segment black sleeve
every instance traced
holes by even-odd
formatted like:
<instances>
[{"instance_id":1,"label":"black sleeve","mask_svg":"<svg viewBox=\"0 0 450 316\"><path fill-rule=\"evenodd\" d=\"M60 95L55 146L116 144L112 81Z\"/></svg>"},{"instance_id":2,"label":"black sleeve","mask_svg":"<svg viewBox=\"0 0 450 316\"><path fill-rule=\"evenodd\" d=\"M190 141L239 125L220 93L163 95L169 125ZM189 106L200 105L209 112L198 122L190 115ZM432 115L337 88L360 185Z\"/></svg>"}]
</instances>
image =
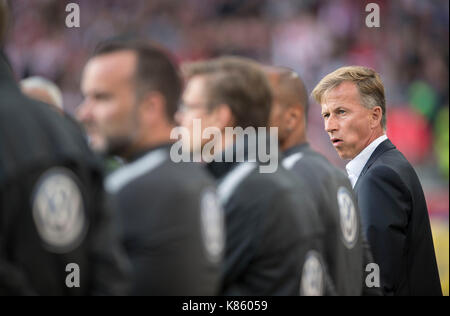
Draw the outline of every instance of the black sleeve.
<instances>
[{"instance_id":1,"label":"black sleeve","mask_svg":"<svg viewBox=\"0 0 450 316\"><path fill-rule=\"evenodd\" d=\"M90 255L90 260L92 264L93 276L93 286L92 295L125 295L129 293L129 282L131 266L122 247L120 238L121 232L115 210L103 191L99 189L100 192L95 196L97 200L95 202L97 208L93 210L98 213L96 213L95 227L92 227L93 231L92 241Z\"/></svg>"},{"instance_id":2,"label":"black sleeve","mask_svg":"<svg viewBox=\"0 0 450 316\"><path fill-rule=\"evenodd\" d=\"M374 257L375 261L379 266L381 279L381 286L385 295L392 295L398 286L397 281L403 267L405 248L406 234L408 222L408 211L410 208L410 197L409 192L401 180L397 173L387 166L375 166L363 177L358 189L358 203L361 211L363 227Z\"/></svg>"},{"instance_id":3,"label":"black sleeve","mask_svg":"<svg viewBox=\"0 0 450 316\"><path fill-rule=\"evenodd\" d=\"M218 271L214 272L214 264L208 265L201 238L199 211L200 197L200 188L187 188L185 184L165 183L161 182L159 189L152 190L150 196L147 186L141 184L131 185L119 194L121 216L125 226L125 247L132 263L132 295L216 295Z\"/></svg>"},{"instance_id":4,"label":"black sleeve","mask_svg":"<svg viewBox=\"0 0 450 316\"><path fill-rule=\"evenodd\" d=\"M367 285L366 278L368 277L367 273L366 268L369 264L374 263L374 261L372 253L370 247L367 240L364 235L365 234L361 234L362 241L363 259L363 268L362 270L364 274L362 288L362 295L365 296L382 296L383 294L381 287L368 287Z\"/></svg>"},{"instance_id":5,"label":"black sleeve","mask_svg":"<svg viewBox=\"0 0 450 316\"><path fill-rule=\"evenodd\" d=\"M0 184L0 296L11 295L36 295L22 270L18 267L14 265L8 260L7 251L7 242L9 234L9 231L13 225L12 222L15 218L15 214L20 208L18 204L21 200L20 190L17 185L10 183L7 187Z\"/></svg>"},{"instance_id":6,"label":"black sleeve","mask_svg":"<svg viewBox=\"0 0 450 316\"><path fill-rule=\"evenodd\" d=\"M226 225L225 260L222 273L222 285L221 294L229 296L240 295L250 295L245 289L240 286L239 280L247 268L255 254L257 243L256 244L257 234L260 227L263 216L259 213L261 206L257 201L253 201L247 200L247 204L236 203L237 198L230 201L230 205L227 206L226 219Z\"/></svg>"},{"instance_id":7,"label":"black sleeve","mask_svg":"<svg viewBox=\"0 0 450 316\"><path fill-rule=\"evenodd\" d=\"M226 263L228 270L226 270L224 294L229 296L240 295L300 295L300 288L303 272L303 266L308 256L309 251L315 249L315 240L313 223L306 218L302 216L298 208L302 207L294 196L293 192L281 191L269 193L259 200L247 204L246 208L240 209L240 213L235 215L238 225L227 220L228 228ZM330 286L327 281L323 286ZM324 282L328 277L324 275Z\"/></svg>"},{"instance_id":8,"label":"black sleeve","mask_svg":"<svg viewBox=\"0 0 450 316\"><path fill-rule=\"evenodd\" d=\"M12 265L0 254L0 296L36 295L36 294L28 283L24 274L16 267Z\"/></svg>"}]
</instances>

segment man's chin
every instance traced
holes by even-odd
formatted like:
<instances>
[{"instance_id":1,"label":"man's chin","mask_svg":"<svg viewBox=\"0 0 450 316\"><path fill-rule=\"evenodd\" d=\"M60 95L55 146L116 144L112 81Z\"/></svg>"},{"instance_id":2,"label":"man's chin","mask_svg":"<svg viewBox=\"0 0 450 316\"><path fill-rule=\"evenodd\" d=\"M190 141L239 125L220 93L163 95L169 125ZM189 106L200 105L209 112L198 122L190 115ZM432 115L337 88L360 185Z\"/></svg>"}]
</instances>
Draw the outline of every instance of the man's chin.
<instances>
[{"instance_id":1,"label":"man's chin","mask_svg":"<svg viewBox=\"0 0 450 316\"><path fill-rule=\"evenodd\" d=\"M119 148L121 146L113 146L109 145L106 141L98 139L92 138L89 144L91 148L94 152L100 156L105 157L119 156L119 155L121 151Z\"/></svg>"},{"instance_id":2,"label":"man's chin","mask_svg":"<svg viewBox=\"0 0 450 316\"><path fill-rule=\"evenodd\" d=\"M127 160L138 152L144 148L136 147L133 144L133 143L130 138L118 138L116 139L107 141L104 152L107 156L115 156L120 157Z\"/></svg>"},{"instance_id":3,"label":"man's chin","mask_svg":"<svg viewBox=\"0 0 450 316\"><path fill-rule=\"evenodd\" d=\"M100 140L95 137L89 137L88 140L89 147L96 153L101 155L105 154L106 148L105 142L104 142Z\"/></svg>"},{"instance_id":4,"label":"man's chin","mask_svg":"<svg viewBox=\"0 0 450 316\"><path fill-rule=\"evenodd\" d=\"M336 149L337 153L342 160L350 160L353 158L349 156L348 153L341 151L337 149L337 151Z\"/></svg>"}]
</instances>

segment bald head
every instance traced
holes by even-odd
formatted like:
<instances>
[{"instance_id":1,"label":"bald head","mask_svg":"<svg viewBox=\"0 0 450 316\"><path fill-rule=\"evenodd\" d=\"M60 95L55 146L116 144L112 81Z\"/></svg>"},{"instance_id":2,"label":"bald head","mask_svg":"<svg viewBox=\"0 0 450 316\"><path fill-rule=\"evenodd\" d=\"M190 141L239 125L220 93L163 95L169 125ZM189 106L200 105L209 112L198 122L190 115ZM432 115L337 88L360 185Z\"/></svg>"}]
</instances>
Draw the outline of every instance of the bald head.
<instances>
[{"instance_id":1,"label":"bald head","mask_svg":"<svg viewBox=\"0 0 450 316\"><path fill-rule=\"evenodd\" d=\"M270 119L270 126L278 128L280 148L284 151L296 145L306 142L306 123L308 108L308 95L304 83L295 72L287 68L268 66L264 66L263 69L269 81L273 96L273 101Z\"/></svg>"},{"instance_id":2,"label":"bald head","mask_svg":"<svg viewBox=\"0 0 450 316\"><path fill-rule=\"evenodd\" d=\"M23 93L32 98L44 102L53 106L60 112L64 112L63 103L62 93L58 86L52 82L42 77L35 76L37 77L31 77L24 79L20 83L21 89Z\"/></svg>"},{"instance_id":3,"label":"bald head","mask_svg":"<svg viewBox=\"0 0 450 316\"><path fill-rule=\"evenodd\" d=\"M274 97L274 101L283 107L300 106L307 117L309 105L308 98L308 94L302 79L293 71L287 68L282 67L266 66L264 69L271 85Z\"/></svg>"}]
</instances>

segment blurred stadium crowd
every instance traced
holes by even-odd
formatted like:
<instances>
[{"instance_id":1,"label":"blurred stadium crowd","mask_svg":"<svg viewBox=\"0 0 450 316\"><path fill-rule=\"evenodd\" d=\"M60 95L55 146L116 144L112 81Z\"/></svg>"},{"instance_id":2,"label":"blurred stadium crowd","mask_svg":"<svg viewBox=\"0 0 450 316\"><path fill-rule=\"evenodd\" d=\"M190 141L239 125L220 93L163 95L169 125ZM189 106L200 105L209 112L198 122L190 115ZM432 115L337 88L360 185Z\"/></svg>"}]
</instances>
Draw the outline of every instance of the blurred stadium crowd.
<instances>
[{"instance_id":1,"label":"blurred stadium crowd","mask_svg":"<svg viewBox=\"0 0 450 316\"><path fill-rule=\"evenodd\" d=\"M174 53L180 62L204 59L226 54L234 54L253 58L261 62L291 67L301 75L310 91L323 76L341 66L354 64L372 67L380 73L386 87L388 107L388 136L415 166L423 185L433 223L434 235L444 292L448 295L448 231L449 123L448 62L449 4L447 0L424 1L420 0L372 1L338 0L334 1L294 0L271 1L259 0L223 0L207 1L201 0L179 1L175 0L129 1L108 0L46 1L14 0L11 4L14 19L6 50L18 78L39 75L52 80L62 89L65 111L72 114L82 99L79 86L82 67L98 41L118 34L135 33L160 43ZM344 166L329 143L328 137L324 131L319 107L312 106L310 111L309 136L312 146L324 154L337 166ZM381 11L381 28L367 28L364 23L367 13L363 10L368 2L379 3ZM70 2L78 3L81 10L81 28L65 28L65 7Z\"/></svg>"}]
</instances>

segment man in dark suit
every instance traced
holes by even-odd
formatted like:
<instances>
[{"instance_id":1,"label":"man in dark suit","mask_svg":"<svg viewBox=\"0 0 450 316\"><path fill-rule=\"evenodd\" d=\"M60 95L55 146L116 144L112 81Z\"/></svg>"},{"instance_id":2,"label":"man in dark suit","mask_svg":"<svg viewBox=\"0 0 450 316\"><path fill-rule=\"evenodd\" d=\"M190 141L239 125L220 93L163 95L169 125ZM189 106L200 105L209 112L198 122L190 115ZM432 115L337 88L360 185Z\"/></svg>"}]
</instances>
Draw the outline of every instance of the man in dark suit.
<instances>
[{"instance_id":1,"label":"man in dark suit","mask_svg":"<svg viewBox=\"0 0 450 316\"><path fill-rule=\"evenodd\" d=\"M187 143L192 151L200 153L207 162L206 150L211 151L210 142L214 142L212 157L206 167L217 180L219 197L224 208L226 229L225 256L220 294L229 296L244 295L331 295L335 292L330 286L320 244L324 231L315 208L306 192L307 183L291 175L282 166L278 166L278 147L271 137L269 166L261 158L260 149L268 140L265 135L258 134L258 145L243 133L230 131L245 130L247 134L264 133L261 128L268 125L272 98L269 86L263 72L251 60L235 57L222 57L216 59L184 65L183 70L187 84L183 96L183 105L178 115L182 127L192 136ZM201 120L202 135L214 129L218 131L219 137L200 139L194 142L196 125ZM276 168L269 170L274 160Z\"/></svg>"},{"instance_id":2,"label":"man in dark suit","mask_svg":"<svg viewBox=\"0 0 450 316\"><path fill-rule=\"evenodd\" d=\"M81 84L84 100L79 109L78 116L87 128L91 146L98 152L104 155L121 157L126 164L107 178L105 188L117 204L117 209L123 228L123 245L132 263L131 295L215 295L218 289L223 247L223 229L222 210L216 197L214 181L200 166L184 162L174 162L169 154L173 143L170 136L174 126L174 117L179 101L182 85L177 66L168 52L153 44L137 39L113 39L100 44L84 68Z\"/></svg>"},{"instance_id":3,"label":"man in dark suit","mask_svg":"<svg viewBox=\"0 0 450 316\"><path fill-rule=\"evenodd\" d=\"M316 87L312 94L316 101L321 105L325 128L340 158L351 160L346 167L351 183L355 190L361 212L363 228L371 247L375 261L379 265L383 292L387 295L442 295L427 209L423 191L418 178L413 168L405 158L389 140L385 134L386 122L386 113L384 87L378 74L371 69L357 66L341 68L323 78Z\"/></svg>"},{"instance_id":4,"label":"man in dark suit","mask_svg":"<svg viewBox=\"0 0 450 316\"><path fill-rule=\"evenodd\" d=\"M68 117L62 116L45 104L28 98L20 92L7 59L1 48L7 13L6 2L0 0L0 295L122 295L127 293L128 283L128 261L120 245L115 215L105 204L101 166L89 148L78 125Z\"/></svg>"},{"instance_id":5,"label":"man in dark suit","mask_svg":"<svg viewBox=\"0 0 450 316\"><path fill-rule=\"evenodd\" d=\"M362 237L362 232L357 204L350 182L344 172L335 167L323 156L312 149L307 141L306 128L309 103L306 88L300 77L294 71L280 67L263 67L269 80L274 98L271 111L270 126L278 128L280 147L284 154L283 166L309 184L306 188L306 194L310 196L319 211L321 219L327 232L324 239L325 258L337 295L359 295L363 293L369 295L377 294L378 288L369 289L363 286L365 278L364 273L365 265L373 261L370 251Z\"/></svg>"}]
</instances>

